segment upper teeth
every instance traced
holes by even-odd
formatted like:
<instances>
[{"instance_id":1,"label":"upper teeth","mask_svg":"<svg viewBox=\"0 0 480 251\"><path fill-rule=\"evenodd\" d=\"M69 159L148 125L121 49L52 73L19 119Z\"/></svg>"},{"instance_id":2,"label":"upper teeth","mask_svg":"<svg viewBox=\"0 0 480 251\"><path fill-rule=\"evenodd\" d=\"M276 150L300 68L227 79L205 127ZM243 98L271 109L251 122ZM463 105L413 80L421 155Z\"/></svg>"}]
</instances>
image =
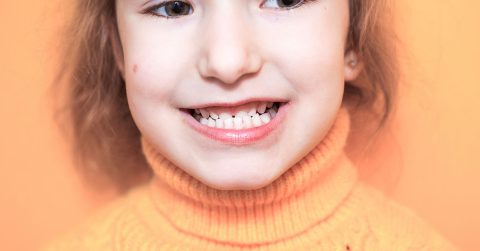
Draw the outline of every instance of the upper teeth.
<instances>
[{"instance_id":1,"label":"upper teeth","mask_svg":"<svg viewBox=\"0 0 480 251\"><path fill-rule=\"evenodd\" d=\"M269 123L276 115L278 111L278 105L274 106L272 102L260 102L248 106L242 107L233 114L227 110L220 112L221 109L215 112L213 108L209 109L195 109L194 117L201 123L210 127L230 129L240 129L256 127Z\"/></svg>"}]
</instances>

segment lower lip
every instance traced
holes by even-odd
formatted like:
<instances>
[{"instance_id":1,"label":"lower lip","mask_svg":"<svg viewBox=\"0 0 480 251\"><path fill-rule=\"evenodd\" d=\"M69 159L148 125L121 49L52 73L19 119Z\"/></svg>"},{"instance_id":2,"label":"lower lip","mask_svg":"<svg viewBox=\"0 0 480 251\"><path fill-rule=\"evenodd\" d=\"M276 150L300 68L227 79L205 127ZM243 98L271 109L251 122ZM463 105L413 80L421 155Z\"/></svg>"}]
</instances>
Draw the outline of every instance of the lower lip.
<instances>
[{"instance_id":1,"label":"lower lip","mask_svg":"<svg viewBox=\"0 0 480 251\"><path fill-rule=\"evenodd\" d=\"M209 138L226 144L235 145L245 145L254 143L259 141L265 138L278 128L284 120L287 112L289 108L289 103L285 103L280 106L278 112L274 118L268 123L261 126L247 129L236 130L230 129L222 129L213 127L209 127L200 123L187 112L183 111L182 112L186 122L196 131L205 136Z\"/></svg>"}]
</instances>

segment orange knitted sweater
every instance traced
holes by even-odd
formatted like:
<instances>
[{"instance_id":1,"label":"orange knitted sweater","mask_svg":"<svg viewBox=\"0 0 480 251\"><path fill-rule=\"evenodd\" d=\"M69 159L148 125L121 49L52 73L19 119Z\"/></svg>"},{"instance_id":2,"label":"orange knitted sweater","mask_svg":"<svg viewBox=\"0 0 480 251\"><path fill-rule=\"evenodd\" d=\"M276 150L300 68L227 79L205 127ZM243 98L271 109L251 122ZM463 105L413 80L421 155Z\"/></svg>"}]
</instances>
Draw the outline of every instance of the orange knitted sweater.
<instances>
[{"instance_id":1,"label":"orange knitted sweater","mask_svg":"<svg viewBox=\"0 0 480 251\"><path fill-rule=\"evenodd\" d=\"M97 251L120 250L324 250L455 250L455 248L409 210L400 206L380 193L357 180L357 171L344 153L343 149L350 127L348 112L342 108L334 124L321 143L306 156L271 184L260 189L245 191L223 191L210 188L187 174L157 153L149 143L142 139L144 153L155 173L150 183L134 189L102 210L83 225L50 245L47 250Z\"/></svg>"}]
</instances>

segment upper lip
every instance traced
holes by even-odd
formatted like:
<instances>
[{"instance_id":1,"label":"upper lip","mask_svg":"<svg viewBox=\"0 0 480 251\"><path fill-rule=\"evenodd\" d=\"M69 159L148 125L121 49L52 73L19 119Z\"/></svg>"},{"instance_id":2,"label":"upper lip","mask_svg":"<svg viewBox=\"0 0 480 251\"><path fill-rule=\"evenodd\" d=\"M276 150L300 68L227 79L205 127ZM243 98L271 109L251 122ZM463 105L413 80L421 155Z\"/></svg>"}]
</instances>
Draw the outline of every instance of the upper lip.
<instances>
[{"instance_id":1,"label":"upper lip","mask_svg":"<svg viewBox=\"0 0 480 251\"><path fill-rule=\"evenodd\" d=\"M184 109L200 109L210 107L232 107L239 106L253 102L282 102L280 103L288 102L288 100L284 98L264 97L253 97L255 98L250 98L236 101L232 102L226 102L222 101L205 103L201 104L197 104L189 107L185 107Z\"/></svg>"}]
</instances>

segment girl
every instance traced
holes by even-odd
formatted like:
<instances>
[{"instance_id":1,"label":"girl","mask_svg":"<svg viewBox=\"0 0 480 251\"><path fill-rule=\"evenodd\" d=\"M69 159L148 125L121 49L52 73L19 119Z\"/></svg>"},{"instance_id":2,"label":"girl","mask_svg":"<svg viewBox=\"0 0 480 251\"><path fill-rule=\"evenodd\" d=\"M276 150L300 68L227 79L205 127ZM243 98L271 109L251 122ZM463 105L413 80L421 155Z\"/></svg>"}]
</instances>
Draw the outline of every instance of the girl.
<instances>
[{"instance_id":1,"label":"girl","mask_svg":"<svg viewBox=\"0 0 480 251\"><path fill-rule=\"evenodd\" d=\"M351 127L365 126L350 118L353 112L361 109L379 115L379 130L391 113L398 76L388 8L387 0L180 0L80 0L76 5L61 79L68 85L67 107L76 153L89 178L103 176L116 182L122 191L135 187L88 222L51 246L51 250L451 250L455 249L414 215L357 180L357 171L347 156L347 141Z\"/></svg>"}]
</instances>

